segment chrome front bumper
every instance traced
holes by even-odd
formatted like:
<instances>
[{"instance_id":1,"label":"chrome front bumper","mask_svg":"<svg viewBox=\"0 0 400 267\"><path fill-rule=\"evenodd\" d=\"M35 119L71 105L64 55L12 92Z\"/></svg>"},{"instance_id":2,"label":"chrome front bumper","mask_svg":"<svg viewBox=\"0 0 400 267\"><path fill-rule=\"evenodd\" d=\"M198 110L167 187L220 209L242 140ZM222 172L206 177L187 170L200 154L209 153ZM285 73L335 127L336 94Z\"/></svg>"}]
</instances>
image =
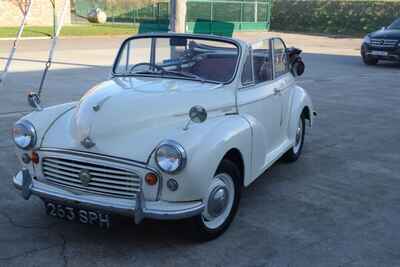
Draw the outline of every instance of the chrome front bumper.
<instances>
[{"instance_id":1,"label":"chrome front bumper","mask_svg":"<svg viewBox=\"0 0 400 267\"><path fill-rule=\"evenodd\" d=\"M181 202L151 201L145 201L141 192L136 199L126 199L102 196L75 191L66 190L62 188L49 185L33 179L28 170L24 169L17 173L13 179L13 183L16 188L20 190L24 199L28 200L31 195L35 195L43 199L57 201L64 204L92 209L100 210L134 217L135 223L139 223L145 218L149 218L163 220L171 220L189 218L200 214L204 210L204 205L201 201Z\"/></svg>"}]
</instances>

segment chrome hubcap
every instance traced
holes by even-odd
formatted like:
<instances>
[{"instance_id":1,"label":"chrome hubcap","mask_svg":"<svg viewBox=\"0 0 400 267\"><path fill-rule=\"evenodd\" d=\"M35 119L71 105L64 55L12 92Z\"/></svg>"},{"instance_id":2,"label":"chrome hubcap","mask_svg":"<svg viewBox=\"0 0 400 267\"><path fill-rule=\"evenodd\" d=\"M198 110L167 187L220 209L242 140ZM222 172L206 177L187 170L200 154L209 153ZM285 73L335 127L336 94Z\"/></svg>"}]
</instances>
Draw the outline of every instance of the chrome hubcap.
<instances>
[{"instance_id":1,"label":"chrome hubcap","mask_svg":"<svg viewBox=\"0 0 400 267\"><path fill-rule=\"evenodd\" d=\"M297 154L299 151L301 146L303 135L303 124L301 119L300 118L298 128L296 129L295 144L293 148L295 154Z\"/></svg>"},{"instance_id":2,"label":"chrome hubcap","mask_svg":"<svg viewBox=\"0 0 400 267\"><path fill-rule=\"evenodd\" d=\"M208 214L213 217L216 217L222 214L222 213L225 209L228 203L228 192L226 188L224 187L217 187L212 191L208 201Z\"/></svg>"},{"instance_id":3,"label":"chrome hubcap","mask_svg":"<svg viewBox=\"0 0 400 267\"><path fill-rule=\"evenodd\" d=\"M301 127L297 128L296 135L296 145L300 143L301 139L301 128L299 128Z\"/></svg>"},{"instance_id":4,"label":"chrome hubcap","mask_svg":"<svg viewBox=\"0 0 400 267\"><path fill-rule=\"evenodd\" d=\"M234 203L235 189L233 179L229 174L223 173L215 176L211 183L209 187L208 194L205 205L206 207L203 212L201 217L203 222L205 226L211 229L215 229L221 226L228 218Z\"/></svg>"}]
</instances>

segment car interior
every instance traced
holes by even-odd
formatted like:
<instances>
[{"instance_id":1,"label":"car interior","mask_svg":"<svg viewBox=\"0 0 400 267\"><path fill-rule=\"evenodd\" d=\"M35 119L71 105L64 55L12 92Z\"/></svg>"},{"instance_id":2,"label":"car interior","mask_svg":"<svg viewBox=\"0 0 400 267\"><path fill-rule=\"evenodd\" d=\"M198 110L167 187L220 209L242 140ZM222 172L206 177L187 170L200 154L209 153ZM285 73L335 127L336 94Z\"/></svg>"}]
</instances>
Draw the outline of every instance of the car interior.
<instances>
[{"instance_id":1,"label":"car interior","mask_svg":"<svg viewBox=\"0 0 400 267\"><path fill-rule=\"evenodd\" d=\"M254 75L255 83L258 83L270 80L272 80L272 62L270 59L270 50L266 49L254 49L253 51L253 55Z\"/></svg>"},{"instance_id":2,"label":"car interior","mask_svg":"<svg viewBox=\"0 0 400 267\"><path fill-rule=\"evenodd\" d=\"M189 48L195 56L196 59L194 64L189 67L188 71L203 78L207 80L212 80L224 82L229 81L232 77L235 70L237 64L238 54L236 49L226 48L216 48L204 45L198 45L194 43L189 44Z\"/></svg>"}]
</instances>

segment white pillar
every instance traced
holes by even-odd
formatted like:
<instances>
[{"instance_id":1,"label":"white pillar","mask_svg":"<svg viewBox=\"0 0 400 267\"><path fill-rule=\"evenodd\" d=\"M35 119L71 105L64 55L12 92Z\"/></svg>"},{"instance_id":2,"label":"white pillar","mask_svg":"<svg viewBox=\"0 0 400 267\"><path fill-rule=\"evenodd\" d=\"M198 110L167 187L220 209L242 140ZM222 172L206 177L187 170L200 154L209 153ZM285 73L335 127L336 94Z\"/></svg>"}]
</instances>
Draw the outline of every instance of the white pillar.
<instances>
[{"instance_id":1,"label":"white pillar","mask_svg":"<svg viewBox=\"0 0 400 267\"><path fill-rule=\"evenodd\" d=\"M186 0L170 0L170 30L174 32L180 33L184 33L186 30L186 11L187 9Z\"/></svg>"},{"instance_id":2,"label":"white pillar","mask_svg":"<svg viewBox=\"0 0 400 267\"><path fill-rule=\"evenodd\" d=\"M254 8L255 20L256 24L258 21L258 2L257 0L254 4Z\"/></svg>"}]
</instances>

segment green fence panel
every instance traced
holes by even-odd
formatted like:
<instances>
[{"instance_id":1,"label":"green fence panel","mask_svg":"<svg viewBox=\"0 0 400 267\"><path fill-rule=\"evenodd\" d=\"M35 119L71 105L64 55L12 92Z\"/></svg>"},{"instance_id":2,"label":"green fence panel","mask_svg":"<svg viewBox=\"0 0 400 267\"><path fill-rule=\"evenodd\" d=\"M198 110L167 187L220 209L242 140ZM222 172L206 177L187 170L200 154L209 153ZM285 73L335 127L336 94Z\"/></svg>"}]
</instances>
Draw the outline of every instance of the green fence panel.
<instances>
[{"instance_id":1,"label":"green fence panel","mask_svg":"<svg viewBox=\"0 0 400 267\"><path fill-rule=\"evenodd\" d=\"M211 33L218 32L225 32L225 29L228 29L226 22L230 22L232 24L235 31L268 30L270 27L270 17L272 5L272 0L257 1L219 0L187 0L188 9L187 10L187 27L189 32L193 32L198 29L202 29L202 32L206 32L209 28Z\"/></svg>"},{"instance_id":2,"label":"green fence panel","mask_svg":"<svg viewBox=\"0 0 400 267\"><path fill-rule=\"evenodd\" d=\"M270 26L270 21L272 4L272 0L246 0L187 0L187 30L192 33L195 29L205 33L224 32L232 29L236 31L263 30L268 30ZM165 30L168 26L170 9L168 0L163 0L147 1L145 6L142 1L128 0L74 0L75 14L81 17L86 17L89 11L94 8L100 8L104 10L108 17L108 22L113 23L145 23L158 26Z\"/></svg>"}]
</instances>

